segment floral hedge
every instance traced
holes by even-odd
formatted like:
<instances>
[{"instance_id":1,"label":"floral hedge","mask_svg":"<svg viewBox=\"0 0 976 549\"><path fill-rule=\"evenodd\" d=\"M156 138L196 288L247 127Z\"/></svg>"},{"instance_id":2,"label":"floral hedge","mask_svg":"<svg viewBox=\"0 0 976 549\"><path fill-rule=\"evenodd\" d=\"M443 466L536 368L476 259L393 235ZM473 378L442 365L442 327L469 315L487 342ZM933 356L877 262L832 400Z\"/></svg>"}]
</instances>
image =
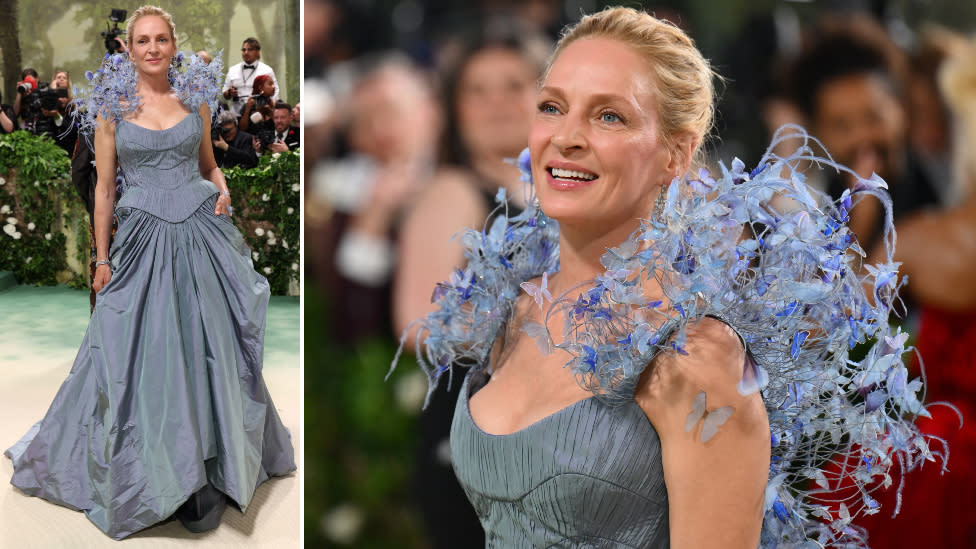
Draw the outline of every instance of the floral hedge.
<instances>
[{"instance_id":1,"label":"floral hedge","mask_svg":"<svg viewBox=\"0 0 976 549\"><path fill-rule=\"evenodd\" d=\"M69 174L70 161L66 153L49 137L39 138L24 131L18 131L11 134L0 135L0 220L3 232L0 238L0 271L12 271L19 282L42 285L50 285L69 281L64 274L68 268L62 204L69 207L68 201L74 201L83 210L70 183Z\"/></svg>"},{"instance_id":2,"label":"floral hedge","mask_svg":"<svg viewBox=\"0 0 976 549\"><path fill-rule=\"evenodd\" d=\"M224 171L235 209L234 216L252 251L255 269L267 277L274 295L297 294L300 277L300 155L298 151L262 155L258 166L251 169L231 168Z\"/></svg>"},{"instance_id":3,"label":"floral hedge","mask_svg":"<svg viewBox=\"0 0 976 549\"><path fill-rule=\"evenodd\" d=\"M49 138L18 131L0 137L0 271L11 271L21 284L46 285L65 283L75 287L87 287L88 239L87 214L70 181L69 172L70 161L66 153ZM297 151L263 156L258 166L250 170L228 169L225 174L236 210L234 217L252 250L255 269L267 276L274 295L297 294L299 286L300 240L300 157Z\"/></svg>"}]
</instances>

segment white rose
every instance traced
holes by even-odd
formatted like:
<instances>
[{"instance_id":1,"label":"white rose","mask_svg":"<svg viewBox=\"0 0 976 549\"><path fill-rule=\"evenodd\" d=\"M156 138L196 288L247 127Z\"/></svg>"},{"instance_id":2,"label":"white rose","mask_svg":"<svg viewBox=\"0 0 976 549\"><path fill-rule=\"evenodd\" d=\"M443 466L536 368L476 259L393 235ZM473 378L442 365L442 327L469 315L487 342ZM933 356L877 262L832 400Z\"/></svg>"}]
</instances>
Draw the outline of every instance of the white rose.
<instances>
[{"instance_id":1,"label":"white rose","mask_svg":"<svg viewBox=\"0 0 976 549\"><path fill-rule=\"evenodd\" d=\"M257 261L259 259L259 255L258 252L252 252L252 257L254 261Z\"/></svg>"},{"instance_id":2,"label":"white rose","mask_svg":"<svg viewBox=\"0 0 976 549\"><path fill-rule=\"evenodd\" d=\"M265 274L269 274L272 272L272 268L270 267L264 267L263 271Z\"/></svg>"},{"instance_id":3,"label":"white rose","mask_svg":"<svg viewBox=\"0 0 976 549\"><path fill-rule=\"evenodd\" d=\"M268 239L267 243L269 246L273 246L276 245L277 241L274 237Z\"/></svg>"},{"instance_id":4,"label":"white rose","mask_svg":"<svg viewBox=\"0 0 976 549\"><path fill-rule=\"evenodd\" d=\"M32 223L28 223L27 228L28 230L33 231L35 228L36 227L34 223L30 222Z\"/></svg>"},{"instance_id":5,"label":"white rose","mask_svg":"<svg viewBox=\"0 0 976 549\"><path fill-rule=\"evenodd\" d=\"M319 525L321 530L330 541L342 545L351 545L357 538L365 522L366 517L364 512L357 506L351 503L343 503L327 512L320 518Z\"/></svg>"},{"instance_id":6,"label":"white rose","mask_svg":"<svg viewBox=\"0 0 976 549\"><path fill-rule=\"evenodd\" d=\"M6 185L5 184L6 182L4 178L0 177L0 186Z\"/></svg>"},{"instance_id":7,"label":"white rose","mask_svg":"<svg viewBox=\"0 0 976 549\"><path fill-rule=\"evenodd\" d=\"M293 207L289 207L288 209L287 207L287 214L291 215L292 214L294 213L294 209Z\"/></svg>"},{"instance_id":8,"label":"white rose","mask_svg":"<svg viewBox=\"0 0 976 549\"><path fill-rule=\"evenodd\" d=\"M420 412L427 394L427 379L425 375L418 370L412 370L407 374L399 378L394 385L394 394L396 403L402 411L415 414Z\"/></svg>"},{"instance_id":9,"label":"white rose","mask_svg":"<svg viewBox=\"0 0 976 549\"><path fill-rule=\"evenodd\" d=\"M267 237L270 239L274 239L275 237L274 233L270 230L268 230L267 233Z\"/></svg>"},{"instance_id":10,"label":"white rose","mask_svg":"<svg viewBox=\"0 0 976 549\"><path fill-rule=\"evenodd\" d=\"M297 263L292 263L291 267L293 271L297 271L299 266Z\"/></svg>"},{"instance_id":11,"label":"white rose","mask_svg":"<svg viewBox=\"0 0 976 549\"><path fill-rule=\"evenodd\" d=\"M11 210L9 206L7 205L2 205L4 206L0 207L0 214L6 214L10 212Z\"/></svg>"},{"instance_id":12,"label":"white rose","mask_svg":"<svg viewBox=\"0 0 976 549\"><path fill-rule=\"evenodd\" d=\"M49 241L52 239L52 234L50 233L46 233L44 236L45 239Z\"/></svg>"},{"instance_id":13,"label":"white rose","mask_svg":"<svg viewBox=\"0 0 976 549\"><path fill-rule=\"evenodd\" d=\"M17 223L17 219L13 217L8 217L6 220L7 223L13 225L14 225Z\"/></svg>"},{"instance_id":14,"label":"white rose","mask_svg":"<svg viewBox=\"0 0 976 549\"><path fill-rule=\"evenodd\" d=\"M254 231L257 236L263 236L265 232L263 228L259 227Z\"/></svg>"},{"instance_id":15,"label":"white rose","mask_svg":"<svg viewBox=\"0 0 976 549\"><path fill-rule=\"evenodd\" d=\"M300 190L300 185L298 184L293 184L291 190L294 192L299 192Z\"/></svg>"},{"instance_id":16,"label":"white rose","mask_svg":"<svg viewBox=\"0 0 976 549\"><path fill-rule=\"evenodd\" d=\"M267 194L262 194L262 201L268 201L270 200L270 196Z\"/></svg>"},{"instance_id":17,"label":"white rose","mask_svg":"<svg viewBox=\"0 0 976 549\"><path fill-rule=\"evenodd\" d=\"M286 240L283 239L282 241L282 245L285 250L289 249L289 246Z\"/></svg>"},{"instance_id":18,"label":"white rose","mask_svg":"<svg viewBox=\"0 0 976 549\"><path fill-rule=\"evenodd\" d=\"M33 185L36 187L39 187L39 181L34 181Z\"/></svg>"},{"instance_id":19,"label":"white rose","mask_svg":"<svg viewBox=\"0 0 976 549\"><path fill-rule=\"evenodd\" d=\"M281 155L281 153L280 152L274 152L272 155L272 160L276 162Z\"/></svg>"},{"instance_id":20,"label":"white rose","mask_svg":"<svg viewBox=\"0 0 976 549\"><path fill-rule=\"evenodd\" d=\"M12 236L15 240L17 240L21 238L22 234L19 232L14 232Z\"/></svg>"},{"instance_id":21,"label":"white rose","mask_svg":"<svg viewBox=\"0 0 976 549\"><path fill-rule=\"evenodd\" d=\"M8 224L3 226L3 231L10 236L12 236L17 232L15 226L10 224Z\"/></svg>"},{"instance_id":22,"label":"white rose","mask_svg":"<svg viewBox=\"0 0 976 549\"><path fill-rule=\"evenodd\" d=\"M32 257L28 257L25 259L25 263L30 263L32 261Z\"/></svg>"}]
</instances>

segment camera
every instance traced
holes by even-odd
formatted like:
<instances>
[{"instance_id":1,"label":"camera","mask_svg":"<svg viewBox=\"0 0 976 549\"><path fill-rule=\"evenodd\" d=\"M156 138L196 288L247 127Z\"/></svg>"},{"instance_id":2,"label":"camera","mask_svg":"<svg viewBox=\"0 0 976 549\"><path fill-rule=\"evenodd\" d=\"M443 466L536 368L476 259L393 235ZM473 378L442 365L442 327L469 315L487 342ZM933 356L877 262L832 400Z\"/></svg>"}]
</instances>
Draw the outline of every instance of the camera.
<instances>
[{"instance_id":1,"label":"camera","mask_svg":"<svg viewBox=\"0 0 976 549\"><path fill-rule=\"evenodd\" d=\"M270 104L270 98L262 94L261 94L254 97L255 101L254 110L259 111L266 107Z\"/></svg>"},{"instance_id":2,"label":"camera","mask_svg":"<svg viewBox=\"0 0 976 549\"><path fill-rule=\"evenodd\" d=\"M38 88L38 83L36 79L29 75L25 76L23 80L17 83L17 89L18 93L25 95L30 94L34 90Z\"/></svg>"},{"instance_id":3,"label":"camera","mask_svg":"<svg viewBox=\"0 0 976 549\"><path fill-rule=\"evenodd\" d=\"M275 134L273 129L264 129L257 132L256 135L260 143L262 151L267 150L269 146L275 142Z\"/></svg>"},{"instance_id":4,"label":"camera","mask_svg":"<svg viewBox=\"0 0 976 549\"><path fill-rule=\"evenodd\" d=\"M223 128L222 124L216 121L215 121L211 128L211 141L213 142L218 139L222 139L226 140L226 136L229 132Z\"/></svg>"},{"instance_id":5,"label":"camera","mask_svg":"<svg viewBox=\"0 0 976 549\"><path fill-rule=\"evenodd\" d=\"M109 54L113 54L122 51L122 47L115 39L124 35L125 31L119 28L119 23L125 21L127 13L126 10L118 9L112 9L108 18L110 22L107 26L106 30L99 33L104 40L104 46Z\"/></svg>"},{"instance_id":6,"label":"camera","mask_svg":"<svg viewBox=\"0 0 976 549\"><path fill-rule=\"evenodd\" d=\"M51 90L48 82L38 82L35 89L23 97L21 117L23 121L23 128L35 135L47 134L54 135L56 128L51 118L43 115L42 109L55 110L59 108L58 99L61 91L67 97L67 90Z\"/></svg>"},{"instance_id":7,"label":"camera","mask_svg":"<svg viewBox=\"0 0 976 549\"><path fill-rule=\"evenodd\" d=\"M68 98L68 89L53 89L49 87L40 90L39 93L40 108L51 111L58 110L60 106L59 98Z\"/></svg>"}]
</instances>

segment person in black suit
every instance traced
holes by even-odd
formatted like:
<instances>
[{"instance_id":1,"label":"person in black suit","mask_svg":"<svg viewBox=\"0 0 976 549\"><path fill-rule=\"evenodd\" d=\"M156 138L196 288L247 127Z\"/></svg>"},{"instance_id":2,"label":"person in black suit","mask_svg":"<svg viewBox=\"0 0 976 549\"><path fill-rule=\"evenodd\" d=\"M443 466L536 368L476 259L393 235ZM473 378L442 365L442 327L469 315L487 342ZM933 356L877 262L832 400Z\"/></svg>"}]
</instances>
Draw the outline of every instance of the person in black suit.
<instances>
[{"instance_id":1,"label":"person in black suit","mask_svg":"<svg viewBox=\"0 0 976 549\"><path fill-rule=\"evenodd\" d=\"M275 152L283 152L289 150L295 150L300 148L300 132L298 127L292 125L293 116L291 106L287 103L279 101L275 105L273 113L273 118L275 133L275 141L268 146L268 150Z\"/></svg>"},{"instance_id":2,"label":"person in black suit","mask_svg":"<svg viewBox=\"0 0 976 549\"><path fill-rule=\"evenodd\" d=\"M218 116L217 132L213 137L213 147L216 161L221 168L229 168L239 166L246 168L252 168L257 166L258 158L254 150L252 142L252 135L238 128L236 119L232 112L226 111Z\"/></svg>"}]
</instances>

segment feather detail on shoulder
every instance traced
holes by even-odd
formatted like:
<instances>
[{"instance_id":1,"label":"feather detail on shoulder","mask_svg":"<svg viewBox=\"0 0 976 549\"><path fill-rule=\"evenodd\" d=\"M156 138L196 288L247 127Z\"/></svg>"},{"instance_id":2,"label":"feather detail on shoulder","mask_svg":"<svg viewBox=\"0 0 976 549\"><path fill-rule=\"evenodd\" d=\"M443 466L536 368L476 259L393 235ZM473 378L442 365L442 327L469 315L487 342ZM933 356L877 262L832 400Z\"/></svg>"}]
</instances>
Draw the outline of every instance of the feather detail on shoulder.
<instances>
[{"instance_id":1,"label":"feather detail on shoulder","mask_svg":"<svg viewBox=\"0 0 976 549\"><path fill-rule=\"evenodd\" d=\"M797 125L781 128L755 169L750 170L737 158L714 174L705 170L673 181L667 189L664 209L651 215L626 241L602 255L605 273L552 299L542 323L523 327L543 349L567 352L567 366L581 384L610 406L632 401L640 374L658 353L687 353L688 326L706 317L718 318L736 330L747 350L738 391L745 395L761 391L770 425L771 461L762 538L763 547L801 546L811 540L822 545L864 546L864 532L853 524L857 516L879 511L871 491L890 484L893 464L900 475L932 460L946 464L946 451L929 449L942 440L922 434L912 420L929 414L920 401L921 380L910 380L904 357L910 351L906 334L889 324L903 281L892 258L895 241L887 184L875 175L865 179L816 151L824 148ZM544 285L522 283L559 270L558 225L542 213L529 195L529 207L514 219L501 215L481 231L469 230L462 237L467 266L438 287L433 298L439 309L418 321L417 356L433 391L442 376L450 379L456 366L485 369L491 348L511 316L518 292L525 288L542 306ZM886 255L881 263L860 268L865 254L847 225L852 205L870 195L884 206ZM855 178L856 184L836 199L806 185L804 172L813 168L834 170ZM706 412L703 394L687 419L687 429L718 411ZM787 139L799 139L801 146L790 156L780 157L772 151ZM551 338L546 329L553 314L568 319L559 338ZM640 283L653 278L663 291L660 298L648 300ZM718 413L701 434L713 437L731 410ZM532 189L527 151L517 161L528 189ZM787 212L774 205L774 196L790 198L795 207ZM499 209L506 209L504 193L499 193ZM847 465L839 472L831 465L838 460Z\"/></svg>"},{"instance_id":2,"label":"feather detail on shoulder","mask_svg":"<svg viewBox=\"0 0 976 549\"><path fill-rule=\"evenodd\" d=\"M107 54L98 70L85 72L88 87L74 90L75 100L74 116L80 132L88 139L94 133L99 117L110 122L117 122L137 112L140 106L140 99L137 93L138 74L134 64L125 53ZM173 59L169 72L170 85L181 102L194 113L205 103L209 105L211 113L216 114L219 108L218 97L223 68L221 52L208 64L194 54L179 52Z\"/></svg>"}]
</instances>

